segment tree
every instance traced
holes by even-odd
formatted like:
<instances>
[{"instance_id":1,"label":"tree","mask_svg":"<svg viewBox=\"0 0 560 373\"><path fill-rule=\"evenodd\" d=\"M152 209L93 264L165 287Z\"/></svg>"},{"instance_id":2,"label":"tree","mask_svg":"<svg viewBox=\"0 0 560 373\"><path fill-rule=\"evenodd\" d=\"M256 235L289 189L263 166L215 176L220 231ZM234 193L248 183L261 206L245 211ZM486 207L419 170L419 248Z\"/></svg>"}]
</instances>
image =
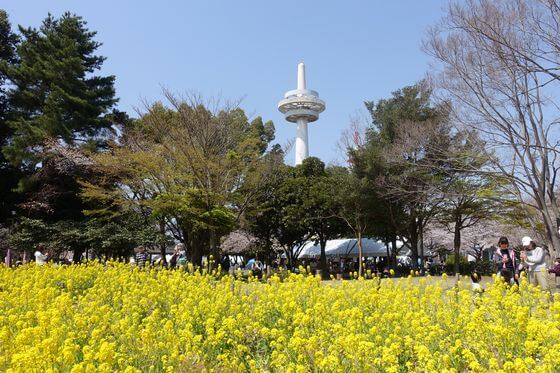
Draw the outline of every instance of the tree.
<instances>
[{"instance_id":1,"label":"tree","mask_svg":"<svg viewBox=\"0 0 560 373\"><path fill-rule=\"evenodd\" d=\"M390 213L392 225L385 227L386 235L391 237L395 248L397 235L405 238L411 249L412 262L415 268L418 264L418 258L423 258L423 234L424 228L440 209L443 199L440 186L442 181L440 165L441 161L441 149L449 145L450 127L448 123L447 109L445 105L432 106L431 91L424 81L412 86L406 87L393 93L392 98L380 100L376 103L366 101L366 106L370 112L372 119L372 125L368 131L364 145L352 152L353 167L359 174L363 174L375 187L377 199L390 209L383 209L383 214Z\"/></svg>"},{"instance_id":2,"label":"tree","mask_svg":"<svg viewBox=\"0 0 560 373\"><path fill-rule=\"evenodd\" d=\"M15 63L17 60L16 48L18 41L17 35L12 32L10 23L7 14L4 10L0 10L0 149L8 144L11 140L13 132L7 125L7 121L11 111L6 93L9 81L6 72L6 66ZM0 199L0 225L6 225L12 217L12 211L16 211L16 206L19 201L18 195L14 190L22 176L18 168L10 164L1 151L0 152L0 195L3 195Z\"/></svg>"},{"instance_id":3,"label":"tree","mask_svg":"<svg viewBox=\"0 0 560 373\"><path fill-rule=\"evenodd\" d=\"M333 167L329 167L307 179L308 194L304 204L308 216L306 220L310 230L315 237L315 242L319 244L321 250L319 267L322 271L322 277L328 278L328 265L326 257L326 244L328 240L339 238L348 231L347 225L339 218L339 212L341 208L339 194L341 192L337 183L337 169ZM306 162L318 161L318 158L307 158L302 164L303 167L307 166Z\"/></svg>"},{"instance_id":4,"label":"tree","mask_svg":"<svg viewBox=\"0 0 560 373\"><path fill-rule=\"evenodd\" d=\"M245 213L246 220L252 233L259 238L263 245L271 252L274 245L280 246L288 261L288 265L293 268L305 244L312 240L321 247L320 267L324 276L328 276L328 270L325 251L327 240L340 236L347 229L338 216L339 203L337 178L332 175L331 169L325 169L325 164L316 157L307 157L300 166L292 167L283 165L278 173L271 181L263 194L254 200L254 204Z\"/></svg>"},{"instance_id":5,"label":"tree","mask_svg":"<svg viewBox=\"0 0 560 373\"><path fill-rule=\"evenodd\" d=\"M2 154L20 174L18 186L18 209L21 215L53 225L49 230L56 232L58 227L75 227L77 231L83 231L78 227L88 219L81 213L85 206L79 195L78 177L87 177L90 165L82 149L96 150L106 138L117 113L110 113L116 101L113 76L104 77L95 74L101 67L105 58L94 54L100 44L94 40L95 32L89 31L81 17L67 13L57 20L49 14L39 29L19 27L20 40L15 51L15 56L0 63L0 72L9 84L5 92L8 111L2 126L3 131ZM74 258L79 259L83 250L81 242L74 247Z\"/></svg>"},{"instance_id":6,"label":"tree","mask_svg":"<svg viewBox=\"0 0 560 373\"><path fill-rule=\"evenodd\" d=\"M281 210L282 204L278 190L288 175L289 166L284 165L284 151L276 144L267 155L266 153L260 168L249 176L256 176L247 178L240 190L240 195L247 195L252 194L253 198L249 199L245 205L240 220L240 226L245 229L257 239L255 254L268 263L275 258L280 245L278 239L279 235L282 234L282 217ZM262 175L269 175L263 178ZM291 258L288 254L286 258Z\"/></svg>"},{"instance_id":7,"label":"tree","mask_svg":"<svg viewBox=\"0 0 560 373\"><path fill-rule=\"evenodd\" d=\"M455 117L464 124L476 128L498 156L492 165L495 176L510 181L513 192L528 209L533 208L539 212L538 220L532 220L530 212L526 216L537 230L539 223L544 224L547 241L555 251L560 250L560 237L558 233L559 210L556 191L559 163L560 145L557 128L558 121L556 91L560 82L558 74L559 48L559 7L555 1L526 0L514 2L472 0L465 2L454 2L450 4L445 18L432 28L424 48L443 66L435 78L446 99L453 102Z\"/></svg>"},{"instance_id":8,"label":"tree","mask_svg":"<svg viewBox=\"0 0 560 373\"><path fill-rule=\"evenodd\" d=\"M266 193L262 195L256 200L257 204L247 211L246 216L250 224L251 231L264 243L271 246L278 246L283 252L287 259L289 268L294 268L299 255L305 244L313 235L307 221L309 213L304 207L308 189L303 171L302 165L295 167L283 165L275 179L275 183L271 184ZM311 170L315 162L307 163Z\"/></svg>"},{"instance_id":9,"label":"tree","mask_svg":"<svg viewBox=\"0 0 560 373\"><path fill-rule=\"evenodd\" d=\"M230 233L226 236L225 235L223 239L220 246L223 253L230 255L242 255L247 254L258 253L259 249L258 244L258 239L250 233L246 231L242 230L237 230Z\"/></svg>"},{"instance_id":10,"label":"tree","mask_svg":"<svg viewBox=\"0 0 560 373\"><path fill-rule=\"evenodd\" d=\"M497 219L500 214L506 211L506 206L511 203L507 198L511 198L503 184L499 181L482 172L491 160L491 156L487 154L483 143L475 131L459 130L452 135L449 148L441 149L441 162L443 181L441 191L444 197L443 207L436 219L447 228L449 232L453 233L453 247L455 256L454 263L454 270L457 275L459 271L461 244L461 233L465 229L490 220Z\"/></svg>"},{"instance_id":11,"label":"tree","mask_svg":"<svg viewBox=\"0 0 560 373\"><path fill-rule=\"evenodd\" d=\"M82 178L86 179L92 177L92 160L80 149L66 147L59 142L44 142L42 153L42 165L37 171L23 179L24 185L23 201L18 205L21 215L19 220L35 220L39 226L43 224L52 235L47 241L38 233L36 243L42 243L50 246L55 254L65 250L72 250L74 261L78 262L84 251L88 248L87 241L81 235L85 232L88 218L82 212L88 207L85 201L80 198L80 187L78 179ZM60 244L58 248L52 245Z\"/></svg>"},{"instance_id":12,"label":"tree","mask_svg":"<svg viewBox=\"0 0 560 373\"><path fill-rule=\"evenodd\" d=\"M6 95L13 111L7 122L14 132L11 142L4 147L4 153L11 162L33 170L40 159L39 154L44 141L48 139L64 142L69 145L91 141L101 134L102 130L110 128L112 122L107 115L117 101L114 88L114 76L99 76L93 74L101 68L105 58L94 54L101 44L94 40L96 33L87 29L85 21L80 17L66 12L59 20L50 15L46 18L39 29L18 27L23 39L17 47L17 60L3 65L2 69L12 84Z\"/></svg>"},{"instance_id":13,"label":"tree","mask_svg":"<svg viewBox=\"0 0 560 373\"><path fill-rule=\"evenodd\" d=\"M336 238L348 230L343 221L339 218L338 213L340 208L338 195L339 191L335 175L336 171L333 174L333 169L325 169L324 163L316 157L308 157L303 161L301 165L296 166L293 183L297 186L296 190L300 195L296 206L294 206L294 210L299 210L297 215L286 218L300 219L309 232L309 236L319 245L321 250L319 267L322 271L323 277L328 277L328 267L326 257L326 244L328 240Z\"/></svg>"},{"instance_id":14,"label":"tree","mask_svg":"<svg viewBox=\"0 0 560 373\"><path fill-rule=\"evenodd\" d=\"M202 256L208 254L218 258L220 237L232 231L238 224L244 210L261 183L260 178L267 177L267 173L254 172L263 161L269 143L274 137L274 128L272 122L263 123L261 117L249 121L242 110L235 106L221 106L219 102L206 101L196 95L182 99L165 92L169 108L160 103L148 105L140 118L125 128L121 143L113 143L110 150L94 157L101 173L112 175L106 182L84 183L84 195L91 199L103 200L117 209L128 208L142 209L161 224L162 232L169 232L178 240L186 243L190 259L196 264L201 264ZM251 183L255 188L243 188L244 183Z\"/></svg>"},{"instance_id":15,"label":"tree","mask_svg":"<svg viewBox=\"0 0 560 373\"><path fill-rule=\"evenodd\" d=\"M115 258L121 259L130 257L133 253L134 248L141 245L155 249L167 246L170 242L169 238L160 230L158 224L152 220L147 219L141 214L136 211L131 210L110 218L104 217L93 217L87 220L85 224L80 224L79 228L83 235L83 239L87 250L98 257ZM161 257L165 264L165 251L160 251Z\"/></svg>"},{"instance_id":16,"label":"tree","mask_svg":"<svg viewBox=\"0 0 560 373\"><path fill-rule=\"evenodd\" d=\"M376 202L371 204L374 205L369 217L374 224L370 224L370 231L372 235L381 239L385 242L387 249L387 254L389 265L395 268L397 264L397 241L401 235L402 237L406 227L406 217L404 205L399 199L393 198L383 193L384 187L381 182L384 178L389 176L396 172L385 158L384 153L384 142L381 142L379 137L373 136L370 132L369 141L363 142L356 142L352 145L346 147L350 163L350 169L352 174L358 179L368 180L372 187L367 191L371 194L366 197ZM356 121L351 125L356 129Z\"/></svg>"},{"instance_id":17,"label":"tree","mask_svg":"<svg viewBox=\"0 0 560 373\"><path fill-rule=\"evenodd\" d=\"M461 240L468 245L461 245L461 253L464 255L470 255L476 258L481 256L483 251L496 248L498 237L503 236L508 237L509 241L515 246L520 243L523 236L531 235L531 229L528 225L522 226L518 225L521 221L514 219L517 210L514 209L494 215L491 220L482 220L477 224L466 227L461 230ZM454 245L454 235L449 235L449 229L436 220L431 222L427 228L425 235L426 240L432 248L430 249L433 253L435 248L440 247L451 253Z\"/></svg>"},{"instance_id":18,"label":"tree","mask_svg":"<svg viewBox=\"0 0 560 373\"><path fill-rule=\"evenodd\" d=\"M0 9L0 134L1 146L5 145L5 141L11 134L6 123L9 112L9 106L6 86L9 81L6 71L6 67L17 62L16 48L19 40L17 35L12 32L9 20L8 15L5 11ZM4 164L4 158L0 158Z\"/></svg>"},{"instance_id":19,"label":"tree","mask_svg":"<svg viewBox=\"0 0 560 373\"><path fill-rule=\"evenodd\" d=\"M361 177L355 173L343 168L332 169L332 175L333 185L336 185L338 189L337 195L339 208L337 212L337 217L343 220L354 234L357 241L358 249L358 262L359 266L358 275L363 276L363 260L362 239L367 232L373 229L375 222L372 218L379 206L376 202L374 191L374 185L365 177Z\"/></svg>"}]
</instances>

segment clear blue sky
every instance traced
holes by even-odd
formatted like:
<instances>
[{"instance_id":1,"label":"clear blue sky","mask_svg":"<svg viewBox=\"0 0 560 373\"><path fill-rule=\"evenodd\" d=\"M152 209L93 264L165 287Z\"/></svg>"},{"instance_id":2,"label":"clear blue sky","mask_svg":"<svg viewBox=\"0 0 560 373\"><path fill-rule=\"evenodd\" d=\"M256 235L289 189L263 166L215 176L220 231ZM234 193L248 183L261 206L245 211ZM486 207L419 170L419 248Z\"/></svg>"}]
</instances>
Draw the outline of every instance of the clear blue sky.
<instances>
[{"instance_id":1,"label":"clear blue sky","mask_svg":"<svg viewBox=\"0 0 560 373\"><path fill-rule=\"evenodd\" d=\"M327 163L343 159L337 151L336 144L343 130L348 127L350 117L363 108L363 101L388 97L392 91L422 79L427 71L430 58L419 49L426 29L442 16L446 0L358 1L256 1L152 1L132 0L61 1L13 0L0 3L9 14L12 24L38 27L49 12L58 17L66 10L84 17L90 29L98 31L97 40L103 43L98 53L107 57L102 73L115 75L120 109L135 115L134 108L140 107L142 99L153 100L162 99L161 88L165 87L177 93L197 92L207 97L219 96L231 100L243 98L241 107L250 115L274 121L276 128L276 142L283 144L295 137L295 125L284 121L276 106L286 90L296 89L297 63L306 62L307 87L317 91L328 106L318 121L309 127L310 155L319 157ZM289 165L294 163L293 147L285 160Z\"/></svg>"}]
</instances>

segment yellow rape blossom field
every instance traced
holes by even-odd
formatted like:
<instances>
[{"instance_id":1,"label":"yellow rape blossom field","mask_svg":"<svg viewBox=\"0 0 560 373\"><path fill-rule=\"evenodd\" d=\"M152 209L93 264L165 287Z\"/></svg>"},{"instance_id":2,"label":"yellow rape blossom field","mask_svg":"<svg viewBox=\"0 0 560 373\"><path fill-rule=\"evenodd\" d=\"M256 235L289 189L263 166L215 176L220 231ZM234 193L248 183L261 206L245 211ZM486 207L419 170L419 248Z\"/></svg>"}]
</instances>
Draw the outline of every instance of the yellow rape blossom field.
<instances>
[{"instance_id":1,"label":"yellow rape blossom field","mask_svg":"<svg viewBox=\"0 0 560 373\"><path fill-rule=\"evenodd\" d=\"M88 372L100 371L149 372L178 371L275 371L298 372L319 371L348 372L352 371L415 372L558 371L560 362L560 293L552 296L526 284L509 289L502 283L490 284L482 294L472 292L467 280L448 290L440 282L423 278L414 284L410 278L397 281L381 280L322 281L317 277L291 274L283 280L273 277L263 282L175 271L134 269L124 264L110 263L59 267L30 265L13 269L0 267L0 371L18 372L37 371Z\"/></svg>"}]
</instances>

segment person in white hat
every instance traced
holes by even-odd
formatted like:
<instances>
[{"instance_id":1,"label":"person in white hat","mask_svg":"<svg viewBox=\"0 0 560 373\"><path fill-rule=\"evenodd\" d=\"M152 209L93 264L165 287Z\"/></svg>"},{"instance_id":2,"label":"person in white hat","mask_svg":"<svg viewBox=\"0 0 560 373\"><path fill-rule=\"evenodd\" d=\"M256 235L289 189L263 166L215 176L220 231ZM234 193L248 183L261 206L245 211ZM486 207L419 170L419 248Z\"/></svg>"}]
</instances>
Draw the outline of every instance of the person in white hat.
<instances>
[{"instance_id":1,"label":"person in white hat","mask_svg":"<svg viewBox=\"0 0 560 373\"><path fill-rule=\"evenodd\" d=\"M540 286L542 290L548 290L547 270L545 253L543 249L537 245L530 237L526 236L522 238L523 249L526 250L521 253L521 259L528 269L528 279L531 284Z\"/></svg>"}]
</instances>

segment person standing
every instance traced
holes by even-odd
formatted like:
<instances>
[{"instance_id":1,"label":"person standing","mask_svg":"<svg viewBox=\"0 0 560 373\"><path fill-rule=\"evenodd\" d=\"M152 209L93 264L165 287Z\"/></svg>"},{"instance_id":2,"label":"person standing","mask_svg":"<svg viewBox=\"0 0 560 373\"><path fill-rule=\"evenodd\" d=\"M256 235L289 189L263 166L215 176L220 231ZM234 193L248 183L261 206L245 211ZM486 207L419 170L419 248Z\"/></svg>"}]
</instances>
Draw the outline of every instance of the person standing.
<instances>
[{"instance_id":1,"label":"person standing","mask_svg":"<svg viewBox=\"0 0 560 373\"><path fill-rule=\"evenodd\" d=\"M169 267L170 269L174 269L176 267L178 258L179 256L179 249L177 244L174 248L174 252L169 261Z\"/></svg>"},{"instance_id":2,"label":"person standing","mask_svg":"<svg viewBox=\"0 0 560 373\"><path fill-rule=\"evenodd\" d=\"M518 275L515 254L513 248L509 247L509 242L506 236L501 236L498 242L498 248L495 254L495 262L497 262L498 270L497 272L499 276L503 277L504 281L508 284L512 285L515 281L516 284Z\"/></svg>"},{"instance_id":3,"label":"person standing","mask_svg":"<svg viewBox=\"0 0 560 373\"><path fill-rule=\"evenodd\" d=\"M546 259L545 253L542 247L537 246L535 242L530 237L526 236L522 238L522 243L524 250L521 254L521 259L527 268L528 270L528 279L531 284L540 286L542 290L548 290L548 285Z\"/></svg>"},{"instance_id":4,"label":"person standing","mask_svg":"<svg viewBox=\"0 0 560 373\"><path fill-rule=\"evenodd\" d=\"M560 288L560 258L556 258L553 266L549 269L548 268L548 273L551 273L555 275L555 283L557 288Z\"/></svg>"},{"instance_id":5,"label":"person standing","mask_svg":"<svg viewBox=\"0 0 560 373\"><path fill-rule=\"evenodd\" d=\"M472 282L471 287L472 287L472 291L476 293L480 293L484 292L484 290L480 284L481 277L479 273L475 272L474 272L472 273L471 274L471 278Z\"/></svg>"},{"instance_id":6,"label":"person standing","mask_svg":"<svg viewBox=\"0 0 560 373\"><path fill-rule=\"evenodd\" d=\"M181 243L180 243L176 245L176 246L178 250L177 266L185 266L187 262L187 258L185 244Z\"/></svg>"},{"instance_id":7,"label":"person standing","mask_svg":"<svg viewBox=\"0 0 560 373\"><path fill-rule=\"evenodd\" d=\"M179 243L175 246L173 255L170 260L170 268L173 269L177 267L184 267L187 262L187 258L186 253L185 246L183 243Z\"/></svg>"},{"instance_id":8,"label":"person standing","mask_svg":"<svg viewBox=\"0 0 560 373\"><path fill-rule=\"evenodd\" d=\"M147 262L149 261L149 255L146 250L144 246L140 246L136 248L135 261L137 267L145 267Z\"/></svg>"},{"instance_id":9,"label":"person standing","mask_svg":"<svg viewBox=\"0 0 560 373\"><path fill-rule=\"evenodd\" d=\"M38 244L37 249L34 254L35 258L35 262L37 266L41 266L46 264L48 259L48 255L44 253L45 251L44 247L43 245L39 245Z\"/></svg>"},{"instance_id":10,"label":"person standing","mask_svg":"<svg viewBox=\"0 0 560 373\"><path fill-rule=\"evenodd\" d=\"M7 267L11 267L12 257L11 253L11 249L9 248L8 248L6 253L5 260L5 264Z\"/></svg>"},{"instance_id":11,"label":"person standing","mask_svg":"<svg viewBox=\"0 0 560 373\"><path fill-rule=\"evenodd\" d=\"M229 273L231 265L230 259L228 255L223 255L220 263L222 271L226 273L226 274Z\"/></svg>"}]
</instances>

